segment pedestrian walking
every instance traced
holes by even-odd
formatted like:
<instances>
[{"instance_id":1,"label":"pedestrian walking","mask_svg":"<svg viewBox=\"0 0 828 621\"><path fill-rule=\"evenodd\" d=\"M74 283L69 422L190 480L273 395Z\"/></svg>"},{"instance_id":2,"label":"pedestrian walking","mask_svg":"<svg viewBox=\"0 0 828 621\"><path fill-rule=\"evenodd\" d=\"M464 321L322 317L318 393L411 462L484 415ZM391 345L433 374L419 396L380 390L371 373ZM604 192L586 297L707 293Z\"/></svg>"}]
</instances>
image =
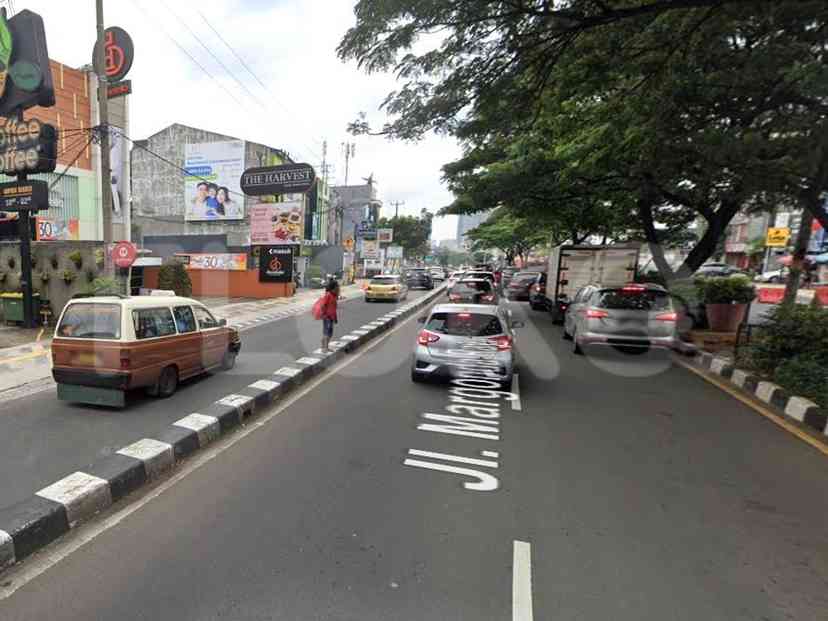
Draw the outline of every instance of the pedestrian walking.
<instances>
[{"instance_id":1,"label":"pedestrian walking","mask_svg":"<svg viewBox=\"0 0 828 621\"><path fill-rule=\"evenodd\" d=\"M321 347L323 351L330 352L329 344L333 336L334 326L338 321L338 316L337 311L340 294L339 282L331 278L326 287L326 292L322 298L317 302L318 308L313 309L316 317L322 320L322 325L323 329Z\"/></svg>"}]
</instances>

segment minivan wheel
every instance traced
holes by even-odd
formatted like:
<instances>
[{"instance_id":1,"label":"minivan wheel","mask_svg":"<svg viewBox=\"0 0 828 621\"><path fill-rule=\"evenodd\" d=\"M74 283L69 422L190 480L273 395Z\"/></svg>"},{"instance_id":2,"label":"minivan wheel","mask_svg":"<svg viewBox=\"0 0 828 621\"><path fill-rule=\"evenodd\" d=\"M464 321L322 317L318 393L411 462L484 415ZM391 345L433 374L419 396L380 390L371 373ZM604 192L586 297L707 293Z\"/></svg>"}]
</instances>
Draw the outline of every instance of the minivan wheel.
<instances>
[{"instance_id":1,"label":"minivan wheel","mask_svg":"<svg viewBox=\"0 0 828 621\"><path fill-rule=\"evenodd\" d=\"M583 351L580 345L578 344L577 337L576 333L573 332L571 338L573 342L573 354L578 355L583 355Z\"/></svg>"},{"instance_id":2,"label":"minivan wheel","mask_svg":"<svg viewBox=\"0 0 828 621\"><path fill-rule=\"evenodd\" d=\"M237 355L233 352L227 349L222 359L221 367L223 371L228 371L233 369L236 363L236 359Z\"/></svg>"},{"instance_id":3,"label":"minivan wheel","mask_svg":"<svg viewBox=\"0 0 828 621\"><path fill-rule=\"evenodd\" d=\"M162 371L158 381L158 389L157 393L160 398L167 398L172 396L176 391L178 384L178 370L173 366L168 366Z\"/></svg>"}]
</instances>

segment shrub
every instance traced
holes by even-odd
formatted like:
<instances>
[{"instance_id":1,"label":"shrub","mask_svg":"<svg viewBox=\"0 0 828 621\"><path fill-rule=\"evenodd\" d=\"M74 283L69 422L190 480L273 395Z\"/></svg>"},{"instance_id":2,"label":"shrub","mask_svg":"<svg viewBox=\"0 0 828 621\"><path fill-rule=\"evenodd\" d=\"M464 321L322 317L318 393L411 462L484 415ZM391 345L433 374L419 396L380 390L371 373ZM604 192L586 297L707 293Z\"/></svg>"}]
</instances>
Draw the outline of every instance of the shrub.
<instances>
[{"instance_id":1,"label":"shrub","mask_svg":"<svg viewBox=\"0 0 828 621\"><path fill-rule=\"evenodd\" d=\"M114 278L108 278L101 277L97 278L94 278L84 290L83 294L100 295L108 295L120 293L122 292L122 288L119 282Z\"/></svg>"},{"instance_id":2,"label":"shrub","mask_svg":"<svg viewBox=\"0 0 828 621\"><path fill-rule=\"evenodd\" d=\"M105 257L103 249L97 248L94 253L95 262L98 267L103 267L105 263Z\"/></svg>"},{"instance_id":3,"label":"shrub","mask_svg":"<svg viewBox=\"0 0 828 621\"><path fill-rule=\"evenodd\" d=\"M68 285L75 280L76 276L75 272L69 269L63 270L62 277L63 281Z\"/></svg>"},{"instance_id":4,"label":"shrub","mask_svg":"<svg viewBox=\"0 0 828 621\"><path fill-rule=\"evenodd\" d=\"M83 263L83 259L82 255L80 251L76 250L69 254L67 258L74 264L77 269L81 268Z\"/></svg>"},{"instance_id":5,"label":"shrub","mask_svg":"<svg viewBox=\"0 0 828 621\"><path fill-rule=\"evenodd\" d=\"M192 284L188 273L184 265L177 261L173 261L164 264L160 269L159 274L159 289L172 290L179 296L188 297L192 296Z\"/></svg>"},{"instance_id":6,"label":"shrub","mask_svg":"<svg viewBox=\"0 0 828 621\"><path fill-rule=\"evenodd\" d=\"M695 281L698 289L698 294L701 301L706 304L745 304L754 300L756 296L756 289L746 276L736 275L738 276L722 277L700 278Z\"/></svg>"},{"instance_id":7,"label":"shrub","mask_svg":"<svg viewBox=\"0 0 828 621\"><path fill-rule=\"evenodd\" d=\"M823 352L794 358L783 362L779 365L772 378L790 394L809 398L824 408L828 407L828 345Z\"/></svg>"},{"instance_id":8,"label":"shrub","mask_svg":"<svg viewBox=\"0 0 828 621\"><path fill-rule=\"evenodd\" d=\"M773 377L777 367L781 367L783 362L791 361L796 358L807 359L819 358L828 362L828 310L812 306L789 304L784 304L774 308L768 315L768 323L764 325L753 338L749 346L740 352L739 360L741 364L768 377Z\"/></svg>"},{"instance_id":9,"label":"shrub","mask_svg":"<svg viewBox=\"0 0 828 621\"><path fill-rule=\"evenodd\" d=\"M86 279L88 283L93 283L96 278L96 272L92 269L87 269L85 272Z\"/></svg>"}]
</instances>

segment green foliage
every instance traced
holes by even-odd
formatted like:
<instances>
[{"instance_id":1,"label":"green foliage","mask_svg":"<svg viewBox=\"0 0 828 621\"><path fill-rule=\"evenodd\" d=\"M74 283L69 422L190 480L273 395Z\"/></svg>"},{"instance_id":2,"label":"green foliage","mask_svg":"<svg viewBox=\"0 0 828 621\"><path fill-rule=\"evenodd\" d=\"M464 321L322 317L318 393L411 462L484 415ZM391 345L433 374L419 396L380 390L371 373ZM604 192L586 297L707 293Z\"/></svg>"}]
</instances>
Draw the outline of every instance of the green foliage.
<instances>
[{"instance_id":1,"label":"green foliage","mask_svg":"<svg viewBox=\"0 0 828 621\"><path fill-rule=\"evenodd\" d=\"M83 264L83 259L82 255L80 251L76 250L71 253L67 256L68 260L74 264L77 269L81 268Z\"/></svg>"},{"instance_id":2,"label":"green foliage","mask_svg":"<svg viewBox=\"0 0 828 621\"><path fill-rule=\"evenodd\" d=\"M754 286L748 278L740 275L723 277L699 278L695 280L700 301L706 304L745 304L754 300L756 296L756 291Z\"/></svg>"},{"instance_id":3,"label":"green foliage","mask_svg":"<svg viewBox=\"0 0 828 621\"><path fill-rule=\"evenodd\" d=\"M90 281L84 289L83 293L91 295L108 295L121 293L123 292L123 288L119 281L114 278L108 277L98 277Z\"/></svg>"},{"instance_id":4,"label":"green foliage","mask_svg":"<svg viewBox=\"0 0 828 621\"><path fill-rule=\"evenodd\" d=\"M93 283L96 278L96 274L95 270L91 269L86 269L85 272L86 279L88 283Z\"/></svg>"},{"instance_id":5,"label":"green foliage","mask_svg":"<svg viewBox=\"0 0 828 621\"><path fill-rule=\"evenodd\" d=\"M189 297L192 295L192 283L184 265L177 261L170 261L161 266L159 273L159 288L163 290L173 290L178 296Z\"/></svg>"},{"instance_id":6,"label":"green foliage","mask_svg":"<svg viewBox=\"0 0 828 621\"><path fill-rule=\"evenodd\" d=\"M426 255L429 251L429 243L432 227L432 215L426 212L421 217L409 216L401 216L394 218L381 218L377 224L377 228L394 228L394 236L393 245L403 246L405 257L410 257Z\"/></svg>"},{"instance_id":7,"label":"green foliage","mask_svg":"<svg viewBox=\"0 0 828 621\"><path fill-rule=\"evenodd\" d=\"M73 282L76 278L76 274L73 270L69 269L65 269L62 273L62 279L67 285Z\"/></svg>"},{"instance_id":8,"label":"green foliage","mask_svg":"<svg viewBox=\"0 0 828 621\"><path fill-rule=\"evenodd\" d=\"M823 408L828 408L828 347L826 350L816 354L804 356L798 356L792 359L784 361L778 366L773 376L775 382L782 386L789 394L804 397L812 400Z\"/></svg>"},{"instance_id":9,"label":"green foliage","mask_svg":"<svg viewBox=\"0 0 828 621\"><path fill-rule=\"evenodd\" d=\"M94 251L94 257L95 263L98 268L103 267L105 263L105 259L104 250L99 248Z\"/></svg>"},{"instance_id":10,"label":"green foliage","mask_svg":"<svg viewBox=\"0 0 828 621\"><path fill-rule=\"evenodd\" d=\"M507 262L511 264L516 257L525 255L534 247L547 241L549 237L549 232L532 220L512 213L504 207L495 211L489 218L476 228L469 231L468 236L473 242L472 250L479 251L497 249L506 254Z\"/></svg>"}]
</instances>

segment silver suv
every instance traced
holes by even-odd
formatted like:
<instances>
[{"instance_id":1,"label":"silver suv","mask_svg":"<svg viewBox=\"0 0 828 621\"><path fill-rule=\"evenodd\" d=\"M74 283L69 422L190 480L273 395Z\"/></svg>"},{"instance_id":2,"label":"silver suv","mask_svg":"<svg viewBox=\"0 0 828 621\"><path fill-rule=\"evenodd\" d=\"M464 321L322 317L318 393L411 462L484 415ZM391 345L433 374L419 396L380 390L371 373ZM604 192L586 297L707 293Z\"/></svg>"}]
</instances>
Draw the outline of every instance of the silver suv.
<instances>
[{"instance_id":1,"label":"silver suv","mask_svg":"<svg viewBox=\"0 0 828 621\"><path fill-rule=\"evenodd\" d=\"M603 287L599 285L587 285L578 292L567 310L564 320L563 337L573 341L573 353L581 355L586 346L611 346L641 350L653 348L676 349L679 344L678 328L679 315L668 292L660 285L631 283L620 287Z\"/></svg>"},{"instance_id":2,"label":"silver suv","mask_svg":"<svg viewBox=\"0 0 828 621\"><path fill-rule=\"evenodd\" d=\"M452 378L462 371L461 366L466 368L478 366L495 381L500 382L506 387L510 387L515 367L514 336L513 328L522 327L522 322L511 322L509 312L495 305L456 304L440 304L433 308L429 316L420 320L423 327L417 338L412 360L411 378L414 383L437 377Z\"/></svg>"}]
</instances>

